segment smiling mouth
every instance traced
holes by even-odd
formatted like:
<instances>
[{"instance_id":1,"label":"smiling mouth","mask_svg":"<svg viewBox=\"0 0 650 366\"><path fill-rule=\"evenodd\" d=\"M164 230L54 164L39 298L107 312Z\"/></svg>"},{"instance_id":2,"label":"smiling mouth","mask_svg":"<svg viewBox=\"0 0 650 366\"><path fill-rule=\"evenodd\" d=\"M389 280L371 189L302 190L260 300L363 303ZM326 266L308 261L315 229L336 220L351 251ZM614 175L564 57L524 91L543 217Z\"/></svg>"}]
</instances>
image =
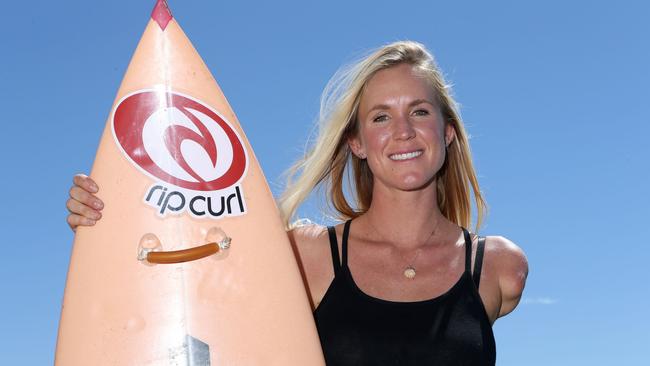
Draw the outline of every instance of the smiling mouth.
<instances>
[{"instance_id":1,"label":"smiling mouth","mask_svg":"<svg viewBox=\"0 0 650 366\"><path fill-rule=\"evenodd\" d=\"M400 161L412 159L417 157L421 155L423 152L422 150L418 150L410 152L397 154L393 154L389 155L389 159L396 161Z\"/></svg>"}]
</instances>

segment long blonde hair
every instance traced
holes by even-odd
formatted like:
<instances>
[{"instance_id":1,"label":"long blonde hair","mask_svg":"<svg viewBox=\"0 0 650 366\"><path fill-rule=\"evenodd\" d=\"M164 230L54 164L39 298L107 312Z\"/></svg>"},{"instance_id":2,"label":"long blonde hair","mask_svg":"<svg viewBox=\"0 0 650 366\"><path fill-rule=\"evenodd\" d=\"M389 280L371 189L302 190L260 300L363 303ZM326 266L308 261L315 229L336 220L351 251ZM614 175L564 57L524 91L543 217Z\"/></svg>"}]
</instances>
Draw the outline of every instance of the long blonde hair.
<instances>
[{"instance_id":1,"label":"long blonde hair","mask_svg":"<svg viewBox=\"0 0 650 366\"><path fill-rule=\"evenodd\" d=\"M351 154L347 139L356 135L358 127L357 113L362 93L367 82L377 71L404 63L412 65L432 85L444 120L455 129L455 138L447 149L446 160L437 175L437 203L444 217L460 226L469 227L471 220L471 194L473 193L477 211L476 232L480 226L486 211L486 204L481 194L472 161L467 135L460 117L457 104L451 96L451 91L433 57L422 44L410 41L400 41L381 47L356 63L340 69L328 83L321 98L318 138L302 159L298 160L288 171L286 188L278 203L285 225L289 227L298 207L317 186L324 182L327 186L327 200L338 214L339 219L355 218L368 210L372 199L373 177L366 161ZM354 183L351 188L357 199L354 205L350 205L344 194L344 183L348 162L351 162Z\"/></svg>"}]
</instances>

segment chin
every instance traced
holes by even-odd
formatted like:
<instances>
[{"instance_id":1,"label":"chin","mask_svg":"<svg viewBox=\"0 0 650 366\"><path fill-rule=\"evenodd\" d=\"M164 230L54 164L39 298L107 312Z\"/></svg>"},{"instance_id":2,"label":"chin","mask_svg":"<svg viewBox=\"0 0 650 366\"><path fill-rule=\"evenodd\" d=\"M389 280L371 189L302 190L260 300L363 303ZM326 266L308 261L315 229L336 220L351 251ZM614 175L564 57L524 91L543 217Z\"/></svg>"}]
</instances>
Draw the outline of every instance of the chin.
<instances>
[{"instance_id":1,"label":"chin","mask_svg":"<svg viewBox=\"0 0 650 366\"><path fill-rule=\"evenodd\" d=\"M402 190L407 191L416 191L425 189L432 185L435 181L435 177L424 177L408 176L403 179L397 186Z\"/></svg>"}]
</instances>

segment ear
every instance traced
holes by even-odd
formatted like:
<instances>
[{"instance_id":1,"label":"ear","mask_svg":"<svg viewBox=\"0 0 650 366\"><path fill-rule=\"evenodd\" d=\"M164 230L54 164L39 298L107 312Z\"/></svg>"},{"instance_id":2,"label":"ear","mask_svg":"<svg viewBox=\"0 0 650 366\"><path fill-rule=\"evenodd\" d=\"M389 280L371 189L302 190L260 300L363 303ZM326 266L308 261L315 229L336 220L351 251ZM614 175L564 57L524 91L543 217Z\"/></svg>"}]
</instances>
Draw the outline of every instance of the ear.
<instances>
[{"instance_id":1,"label":"ear","mask_svg":"<svg viewBox=\"0 0 650 366\"><path fill-rule=\"evenodd\" d=\"M446 123L445 126L445 143L447 147L453 142L456 137L456 133L454 128L452 124L450 123Z\"/></svg>"},{"instance_id":2,"label":"ear","mask_svg":"<svg viewBox=\"0 0 650 366\"><path fill-rule=\"evenodd\" d=\"M367 156L364 148L363 145L357 135L352 137L349 137L347 140L348 145L352 151L354 155L361 159L365 159Z\"/></svg>"}]
</instances>

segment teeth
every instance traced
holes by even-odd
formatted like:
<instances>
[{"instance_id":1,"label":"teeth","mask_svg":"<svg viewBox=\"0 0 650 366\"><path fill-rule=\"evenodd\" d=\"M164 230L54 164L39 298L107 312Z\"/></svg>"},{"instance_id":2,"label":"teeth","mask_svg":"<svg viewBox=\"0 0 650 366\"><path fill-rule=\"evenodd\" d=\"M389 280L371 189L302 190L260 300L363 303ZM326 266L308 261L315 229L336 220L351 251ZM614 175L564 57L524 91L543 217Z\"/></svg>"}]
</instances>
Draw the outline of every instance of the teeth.
<instances>
[{"instance_id":1,"label":"teeth","mask_svg":"<svg viewBox=\"0 0 650 366\"><path fill-rule=\"evenodd\" d=\"M393 154L388 157L392 160L405 160L414 158L421 155L423 151L417 150L419 151L408 152L410 153L397 154Z\"/></svg>"}]
</instances>

